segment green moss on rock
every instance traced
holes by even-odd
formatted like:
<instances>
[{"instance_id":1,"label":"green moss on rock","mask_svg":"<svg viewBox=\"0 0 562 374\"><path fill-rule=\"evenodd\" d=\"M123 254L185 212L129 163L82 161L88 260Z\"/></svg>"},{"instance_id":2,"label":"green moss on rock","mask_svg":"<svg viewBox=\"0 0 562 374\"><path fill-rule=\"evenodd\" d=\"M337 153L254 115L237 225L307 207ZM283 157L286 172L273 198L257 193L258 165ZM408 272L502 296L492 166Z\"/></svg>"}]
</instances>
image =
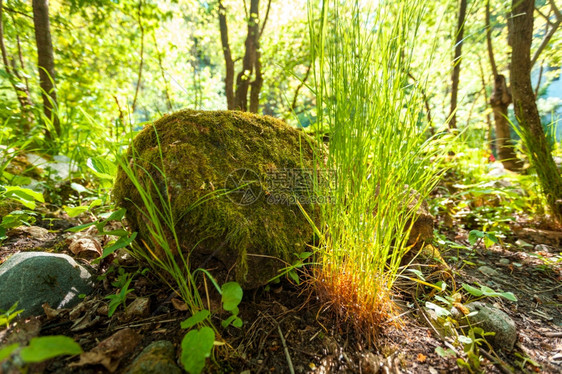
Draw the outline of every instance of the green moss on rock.
<instances>
[{"instance_id":1,"label":"green moss on rock","mask_svg":"<svg viewBox=\"0 0 562 374\"><path fill-rule=\"evenodd\" d=\"M303 252L312 235L312 229L297 204L271 203L268 199L272 192L267 180L270 172L291 169L313 169L312 138L275 118L234 111L202 111L184 110L164 117L148 126L134 139L132 147L136 155L135 163L147 172L139 172L138 177L150 186L148 175L155 180L160 193L170 199L182 253L189 254L192 267L200 265L211 255L219 258L229 270L234 267L236 280L247 288L263 285L283 267L283 261L291 263L297 254ZM116 203L127 209L127 217L132 229L139 232L139 238L151 243L146 220L139 209L143 205L139 195L124 172L119 170L113 192ZM217 194L218 190L231 185L233 181L249 182L248 175L259 175L258 182L247 185L241 182L240 189L228 194ZM193 208L196 202L213 193L219 195ZM313 217L314 206L304 204L304 208ZM167 177L167 191L163 179L157 169L163 170ZM244 197L245 192L254 192L251 203ZM159 201L156 188L152 188L153 200ZM241 169L248 170L250 174L245 174ZM272 260L269 255L281 260Z\"/></svg>"}]
</instances>

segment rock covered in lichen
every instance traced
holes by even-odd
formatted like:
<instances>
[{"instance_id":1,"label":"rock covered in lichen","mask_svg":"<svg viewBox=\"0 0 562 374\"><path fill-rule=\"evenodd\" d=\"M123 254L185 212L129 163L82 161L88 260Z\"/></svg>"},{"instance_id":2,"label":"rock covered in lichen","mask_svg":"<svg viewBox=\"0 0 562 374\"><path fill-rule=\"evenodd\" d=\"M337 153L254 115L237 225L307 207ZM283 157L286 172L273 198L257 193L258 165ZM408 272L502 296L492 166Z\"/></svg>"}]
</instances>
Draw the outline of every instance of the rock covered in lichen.
<instances>
[{"instance_id":1,"label":"rock covered in lichen","mask_svg":"<svg viewBox=\"0 0 562 374\"><path fill-rule=\"evenodd\" d=\"M274 118L235 111L202 111L184 110L164 117L145 128L134 140L128 156L139 180L150 192L155 205L162 210L161 200L169 201L176 232L182 252L189 255L192 268L207 264L210 258L219 258L226 270L234 269L235 279L247 289L263 285L305 249L313 234L311 226L295 200L271 199L278 187L287 189L294 195L293 183L307 170L313 169L313 140L305 134ZM119 170L114 189L114 198L117 204L127 209L127 219L132 229L160 255L158 247L151 238L151 223L146 217L146 209L139 193L125 173ZM314 218L313 205L305 201L300 205ZM170 230L165 230L169 240L173 240Z\"/></svg>"}]
</instances>

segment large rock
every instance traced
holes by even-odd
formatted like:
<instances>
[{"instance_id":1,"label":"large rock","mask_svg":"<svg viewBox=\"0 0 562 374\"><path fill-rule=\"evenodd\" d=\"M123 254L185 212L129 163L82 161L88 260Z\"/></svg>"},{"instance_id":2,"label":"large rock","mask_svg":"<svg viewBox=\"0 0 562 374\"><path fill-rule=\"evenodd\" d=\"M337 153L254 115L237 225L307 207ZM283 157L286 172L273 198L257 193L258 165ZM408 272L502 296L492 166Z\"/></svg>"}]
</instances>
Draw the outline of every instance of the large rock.
<instances>
[{"instance_id":1,"label":"large rock","mask_svg":"<svg viewBox=\"0 0 562 374\"><path fill-rule=\"evenodd\" d=\"M312 228L293 197L306 197L307 193L303 179L313 167L312 138L274 118L235 111L214 111L210 112L185 110L164 117L144 129L134 140L128 157L138 179L149 191L156 206L162 210L162 198L171 202L172 216L182 253L188 254L192 268L207 265L210 258L218 258L244 288L253 288L264 284L301 253L313 236ZM130 225L158 256L163 256L163 250L151 237L145 206L139 193L125 172L120 169L114 187L114 198L117 204L127 209L127 219ZM301 204L311 217L315 217L313 206L302 199ZM174 243L169 229L164 229L169 242ZM166 184L159 170L164 170L168 180Z\"/></svg>"},{"instance_id":2,"label":"large rock","mask_svg":"<svg viewBox=\"0 0 562 374\"><path fill-rule=\"evenodd\" d=\"M126 372L126 374L158 374L162 373L173 374L180 374L183 372L176 364L175 346L169 341L161 340L152 343L145 348L137 357Z\"/></svg>"},{"instance_id":3,"label":"large rock","mask_svg":"<svg viewBox=\"0 0 562 374\"><path fill-rule=\"evenodd\" d=\"M88 270L67 255L38 252L20 252L12 256L0 266L0 309L7 310L18 301L18 309L24 310L19 316L26 317L34 315L39 315L43 313L42 304L47 303L55 309L75 306L80 301L79 294L89 294L92 290L93 284L91 279L92 277Z\"/></svg>"},{"instance_id":4,"label":"large rock","mask_svg":"<svg viewBox=\"0 0 562 374\"><path fill-rule=\"evenodd\" d=\"M466 305L466 306L470 312L478 312L473 315L469 314L468 319L471 326L480 327L486 332L495 332L495 336L487 336L486 339L496 348L502 349L506 353L512 351L517 338L517 334L515 322L504 312L496 308L487 305L481 302L473 302Z\"/></svg>"}]
</instances>

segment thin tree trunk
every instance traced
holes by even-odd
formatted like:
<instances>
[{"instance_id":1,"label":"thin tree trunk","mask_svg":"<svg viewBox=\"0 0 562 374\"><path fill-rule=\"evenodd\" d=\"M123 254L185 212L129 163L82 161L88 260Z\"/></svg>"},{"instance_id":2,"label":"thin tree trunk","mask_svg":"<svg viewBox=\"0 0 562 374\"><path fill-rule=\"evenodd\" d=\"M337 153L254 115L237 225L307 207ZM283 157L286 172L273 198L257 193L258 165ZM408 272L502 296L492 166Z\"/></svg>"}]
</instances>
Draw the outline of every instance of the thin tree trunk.
<instances>
[{"instance_id":1,"label":"thin tree trunk","mask_svg":"<svg viewBox=\"0 0 562 374\"><path fill-rule=\"evenodd\" d=\"M15 61L12 59L14 66L11 70L7 52L4 41L3 20L3 1L0 0L0 48L2 59L6 72L9 76L9 80L13 88L20 105L22 122L24 132L28 132L31 128L33 117L31 109L32 105L26 79L24 80L26 84L23 86L16 84L15 78L21 80L21 77L15 65ZM19 35L18 38L18 50L21 52L19 41ZM20 54L20 61L23 63Z\"/></svg>"},{"instance_id":2,"label":"thin tree trunk","mask_svg":"<svg viewBox=\"0 0 562 374\"><path fill-rule=\"evenodd\" d=\"M515 113L522 128L524 136L530 155L531 161L537 172L538 177L548 205L554 217L562 224L562 178L553 159L540 119L531 82L530 74L532 65L530 52L533 34L533 22L534 0L512 0L512 11L511 26L509 30L512 49L511 80Z\"/></svg>"},{"instance_id":3,"label":"thin tree trunk","mask_svg":"<svg viewBox=\"0 0 562 374\"><path fill-rule=\"evenodd\" d=\"M40 85L42 92L43 108L46 119L50 121L57 136L61 134L60 122L57 113L57 99L55 87L54 55L51 37L49 15L48 0L32 0L34 26L38 57L38 65L40 80ZM46 138L50 140L54 138L47 125L45 131Z\"/></svg>"},{"instance_id":4,"label":"thin tree trunk","mask_svg":"<svg viewBox=\"0 0 562 374\"><path fill-rule=\"evenodd\" d=\"M230 111L234 109L234 61L233 61L229 43L227 22L226 15L226 10L221 1L219 1L219 22L221 38L221 43L223 51L225 62L226 71L225 80L225 93L227 101L227 107Z\"/></svg>"},{"instance_id":5,"label":"thin tree trunk","mask_svg":"<svg viewBox=\"0 0 562 374\"><path fill-rule=\"evenodd\" d=\"M494 88L490 100L490 104L493 110L496 134L496 138L495 145L498 158L507 170L516 171L520 171L523 165L522 161L518 159L514 149L514 145L511 138L510 125L507 118L508 112L508 108L512 101L511 94L504 75L499 74L494 56L491 36L490 11L489 0L486 2L486 31L487 47L490 63L494 77Z\"/></svg>"},{"instance_id":6,"label":"thin tree trunk","mask_svg":"<svg viewBox=\"0 0 562 374\"><path fill-rule=\"evenodd\" d=\"M132 114L135 110L139 92L141 84L143 67L144 63L144 28L142 22L142 7L144 1L140 0L138 6L137 12L138 18L138 23L141 35L140 54L140 60L138 72L137 81L134 97L131 108Z\"/></svg>"},{"instance_id":7,"label":"thin tree trunk","mask_svg":"<svg viewBox=\"0 0 562 374\"><path fill-rule=\"evenodd\" d=\"M256 67L256 63L258 55L259 21L259 0L251 0L248 24L248 31L245 46L245 54L243 60L243 67L237 77L236 84L236 90L234 100L234 109L238 110L247 111L248 109L248 93L252 75Z\"/></svg>"},{"instance_id":8,"label":"thin tree trunk","mask_svg":"<svg viewBox=\"0 0 562 374\"><path fill-rule=\"evenodd\" d=\"M490 152L494 152L493 135L493 130L491 118L489 113L487 110L486 115L486 122L488 126L487 133L487 142L490 148ZM481 77L482 87L484 94L484 103L486 107L488 103L487 85L484 72L481 61L479 59L479 65Z\"/></svg>"},{"instance_id":9,"label":"thin tree trunk","mask_svg":"<svg viewBox=\"0 0 562 374\"><path fill-rule=\"evenodd\" d=\"M460 76L460 72L462 48L467 5L467 0L460 0L460 6L458 18L458 22L456 34L455 49L453 64L451 96L451 102L450 117L449 128L457 128L456 115L458 96L458 91Z\"/></svg>"},{"instance_id":10,"label":"thin tree trunk","mask_svg":"<svg viewBox=\"0 0 562 374\"><path fill-rule=\"evenodd\" d=\"M161 74L161 76L164 82L164 93L166 98L166 102L168 110L171 111L173 110L173 107L170 94L169 91L169 84L167 79L165 75L165 70L163 66L162 56L160 52L158 47L158 43L154 32L153 31L152 35L155 48L159 67Z\"/></svg>"}]
</instances>

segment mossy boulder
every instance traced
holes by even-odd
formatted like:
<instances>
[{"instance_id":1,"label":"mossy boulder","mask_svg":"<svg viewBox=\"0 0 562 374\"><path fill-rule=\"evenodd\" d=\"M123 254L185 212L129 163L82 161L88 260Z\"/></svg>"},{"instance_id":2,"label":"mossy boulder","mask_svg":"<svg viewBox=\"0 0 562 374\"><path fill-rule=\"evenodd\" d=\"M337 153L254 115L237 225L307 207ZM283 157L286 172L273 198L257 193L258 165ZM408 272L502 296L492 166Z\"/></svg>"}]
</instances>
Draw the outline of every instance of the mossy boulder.
<instances>
[{"instance_id":1,"label":"mossy boulder","mask_svg":"<svg viewBox=\"0 0 562 374\"><path fill-rule=\"evenodd\" d=\"M209 259L219 259L223 268L245 288L254 288L264 284L305 250L313 235L312 228L295 199L294 183L313 168L314 141L307 135L275 118L234 111L202 111L184 110L164 117L143 129L134 140L128 154L129 162L139 180L150 192L154 202L161 209L161 197L171 202L172 215L182 253L189 255L190 267L209 266ZM119 169L113 193L117 205L127 208L127 219L132 229L161 256L161 251L151 238L150 230L151 224L143 214L146 210L139 193L124 171ZM300 204L311 218L316 216L314 205L304 202ZM171 231L166 233L172 242ZM281 199L279 192L285 193ZM165 173L165 179L159 169Z\"/></svg>"}]
</instances>

